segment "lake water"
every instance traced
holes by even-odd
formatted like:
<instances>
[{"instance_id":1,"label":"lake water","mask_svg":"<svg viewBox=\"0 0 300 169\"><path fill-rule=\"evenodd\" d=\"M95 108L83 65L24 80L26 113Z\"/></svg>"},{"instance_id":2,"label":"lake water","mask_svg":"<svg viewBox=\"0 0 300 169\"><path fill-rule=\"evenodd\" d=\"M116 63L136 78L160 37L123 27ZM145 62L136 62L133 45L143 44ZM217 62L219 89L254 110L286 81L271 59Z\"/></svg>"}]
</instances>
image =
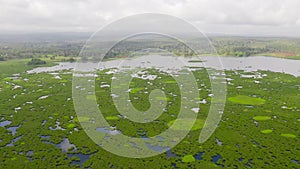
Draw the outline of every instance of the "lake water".
<instances>
[{"instance_id":1,"label":"lake water","mask_svg":"<svg viewBox=\"0 0 300 169\"><path fill-rule=\"evenodd\" d=\"M69 154L67 155L71 158L72 157L77 157L81 160L79 161L72 161L71 164L79 164L81 167L82 165L85 161L89 160L91 154L87 154L77 153L75 154Z\"/></svg>"},{"instance_id":2,"label":"lake water","mask_svg":"<svg viewBox=\"0 0 300 169\"><path fill-rule=\"evenodd\" d=\"M259 56L247 57L239 57L241 58L233 57L215 57L213 56L202 58L204 62L188 62L199 58L190 58L176 57L166 56L152 55L148 55L133 59L124 61L125 60L115 60L98 63L83 63L77 64L77 67L83 68L87 70L101 69L108 68L112 68L124 66L140 66L144 68L155 67L167 70L172 69L179 69L185 66L200 67L204 67L211 68L220 69L220 62L222 65L224 70L240 70L251 71L264 70L276 72L282 72L296 76L300 76L300 60L292 60L279 58ZM28 71L28 73L35 73L50 72L64 70L73 69L76 67L76 63L62 62L55 66L51 67L41 67Z\"/></svg>"},{"instance_id":3,"label":"lake water","mask_svg":"<svg viewBox=\"0 0 300 169\"><path fill-rule=\"evenodd\" d=\"M0 122L0 126L3 127L4 127L12 123L11 121L7 120Z\"/></svg>"},{"instance_id":4,"label":"lake water","mask_svg":"<svg viewBox=\"0 0 300 169\"><path fill-rule=\"evenodd\" d=\"M55 144L49 141L45 141L45 140L41 142L43 142L49 144L51 144L58 148L59 148L63 151L61 152L69 152L70 149L73 149L70 151L76 151L77 149L77 147L73 144L71 144L68 138L63 138L63 141L61 143L57 144ZM44 136L40 136L41 139L43 137L48 139L49 138L51 137Z\"/></svg>"},{"instance_id":5,"label":"lake water","mask_svg":"<svg viewBox=\"0 0 300 169\"><path fill-rule=\"evenodd\" d=\"M202 160L204 158L202 156L205 154L202 152L200 152L195 155L194 156L195 159L198 160Z\"/></svg>"},{"instance_id":6,"label":"lake water","mask_svg":"<svg viewBox=\"0 0 300 169\"><path fill-rule=\"evenodd\" d=\"M19 136L15 138L10 142L10 143L5 146L9 147L14 146L14 143L21 139L23 136Z\"/></svg>"},{"instance_id":7,"label":"lake water","mask_svg":"<svg viewBox=\"0 0 300 169\"><path fill-rule=\"evenodd\" d=\"M13 136L16 134L17 130L17 129L21 127L21 125L17 126L9 127L7 130L11 131Z\"/></svg>"},{"instance_id":8,"label":"lake water","mask_svg":"<svg viewBox=\"0 0 300 169\"><path fill-rule=\"evenodd\" d=\"M90 158L91 154L76 153L77 148L75 144L71 144L68 138L64 138L61 143L55 144L49 141L43 140L43 142L49 144L53 145L58 148L62 150L62 152L67 153L70 158L75 157L77 157L81 160L77 161L72 161L71 164L77 164L81 166L82 166L82 164ZM44 139L48 139L51 137L49 136L44 136L38 135L40 138ZM70 150L71 148L71 152Z\"/></svg>"},{"instance_id":9,"label":"lake water","mask_svg":"<svg viewBox=\"0 0 300 169\"><path fill-rule=\"evenodd\" d=\"M212 161L213 163L217 163L218 161L218 160L222 159L222 156L218 154L214 156L212 156Z\"/></svg>"}]
</instances>

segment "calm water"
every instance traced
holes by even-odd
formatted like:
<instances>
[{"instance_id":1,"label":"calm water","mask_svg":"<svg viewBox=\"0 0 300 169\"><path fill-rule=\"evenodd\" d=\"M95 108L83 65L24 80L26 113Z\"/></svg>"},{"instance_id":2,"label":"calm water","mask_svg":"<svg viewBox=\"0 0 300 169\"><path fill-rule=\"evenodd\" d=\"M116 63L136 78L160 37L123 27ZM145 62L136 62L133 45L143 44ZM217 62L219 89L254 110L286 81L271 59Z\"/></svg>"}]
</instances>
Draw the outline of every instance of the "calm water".
<instances>
[{"instance_id":1,"label":"calm water","mask_svg":"<svg viewBox=\"0 0 300 169\"><path fill-rule=\"evenodd\" d=\"M204 158L202 156L205 154L202 152L200 152L195 155L194 156L195 159L198 160L202 160Z\"/></svg>"},{"instance_id":2,"label":"calm water","mask_svg":"<svg viewBox=\"0 0 300 169\"><path fill-rule=\"evenodd\" d=\"M218 161L218 160L222 159L222 156L218 154L214 156L212 156L212 161L213 163L217 163Z\"/></svg>"},{"instance_id":3,"label":"calm water","mask_svg":"<svg viewBox=\"0 0 300 169\"><path fill-rule=\"evenodd\" d=\"M68 138L64 138L62 142L58 144L55 144L49 141L42 141L45 143L54 145L56 147L61 149L63 153L64 152L69 152L70 149L73 149L70 151L76 151L77 149L77 147L73 144L71 144ZM47 137L41 136L45 138L51 138L49 137L45 136Z\"/></svg>"},{"instance_id":4,"label":"calm water","mask_svg":"<svg viewBox=\"0 0 300 169\"><path fill-rule=\"evenodd\" d=\"M202 67L220 69L220 63L221 62L223 66L223 69L230 70L242 70L249 71L266 70L276 72L282 72L296 76L300 76L300 60L292 60L279 58L259 56L251 57L243 57L239 58L235 57L219 57L220 62L218 62L218 57L209 57L203 58L204 63L198 62L189 62L189 60L194 60L198 58L188 58L165 56L151 55L149 56L144 56L142 57L124 61L125 60L115 60L98 63L90 63L78 64L77 66L81 68L84 67L84 69L89 70L120 67L133 66L140 66L146 68L153 67L157 67L166 70L174 70L179 69L185 66ZM64 62L52 67L41 67L28 71L28 73L33 73L50 72L63 70L74 69L77 63L70 63Z\"/></svg>"},{"instance_id":5,"label":"calm water","mask_svg":"<svg viewBox=\"0 0 300 169\"><path fill-rule=\"evenodd\" d=\"M85 161L89 160L91 154L86 154L78 153L76 154L68 154L68 155L70 158L75 156L76 157L77 157L81 160L79 161L72 161L71 164L79 164L81 167L82 165Z\"/></svg>"},{"instance_id":6,"label":"calm water","mask_svg":"<svg viewBox=\"0 0 300 169\"><path fill-rule=\"evenodd\" d=\"M12 123L11 121L7 120L0 122L0 126L3 127L4 127Z\"/></svg>"},{"instance_id":7,"label":"calm water","mask_svg":"<svg viewBox=\"0 0 300 169\"><path fill-rule=\"evenodd\" d=\"M17 126L15 126L7 128L7 130L11 131L13 136L16 134L17 130L17 129L21 127L21 125Z\"/></svg>"}]
</instances>

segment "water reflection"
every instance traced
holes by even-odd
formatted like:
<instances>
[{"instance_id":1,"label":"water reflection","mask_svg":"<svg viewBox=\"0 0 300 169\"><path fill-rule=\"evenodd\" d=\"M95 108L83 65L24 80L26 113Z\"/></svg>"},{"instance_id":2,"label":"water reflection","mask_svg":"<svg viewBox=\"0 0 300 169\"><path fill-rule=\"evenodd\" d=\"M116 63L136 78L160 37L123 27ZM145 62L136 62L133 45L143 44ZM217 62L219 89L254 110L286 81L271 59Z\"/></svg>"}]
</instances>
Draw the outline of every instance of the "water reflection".
<instances>
[{"instance_id":1,"label":"water reflection","mask_svg":"<svg viewBox=\"0 0 300 169\"><path fill-rule=\"evenodd\" d=\"M73 144L71 144L68 138L64 138L62 142L58 144L55 144L49 141L42 141L45 143L54 145L56 147L61 149L63 153L64 152L75 151L77 150L77 147Z\"/></svg>"},{"instance_id":2,"label":"water reflection","mask_svg":"<svg viewBox=\"0 0 300 169\"><path fill-rule=\"evenodd\" d=\"M173 154L172 150L168 150L167 152L166 150L166 155L168 158L177 157L178 157L174 152Z\"/></svg>"},{"instance_id":3,"label":"water reflection","mask_svg":"<svg viewBox=\"0 0 300 169\"><path fill-rule=\"evenodd\" d=\"M15 138L8 144L5 146L11 147L9 146L14 146L14 143L21 139L22 137L23 136L19 136Z\"/></svg>"},{"instance_id":4,"label":"water reflection","mask_svg":"<svg viewBox=\"0 0 300 169\"><path fill-rule=\"evenodd\" d=\"M202 160L204 158L202 157L204 153L202 152L200 152L195 155L194 156L195 159L198 160Z\"/></svg>"},{"instance_id":5,"label":"water reflection","mask_svg":"<svg viewBox=\"0 0 300 169\"><path fill-rule=\"evenodd\" d=\"M62 149L63 152L67 152L71 149L73 149L73 151L76 151L77 149L75 145L70 143L70 142L68 138L64 138L62 142L61 143L56 145L56 147Z\"/></svg>"},{"instance_id":6,"label":"water reflection","mask_svg":"<svg viewBox=\"0 0 300 169\"><path fill-rule=\"evenodd\" d=\"M296 164L299 164L299 161L294 159L292 159L292 162Z\"/></svg>"},{"instance_id":7,"label":"water reflection","mask_svg":"<svg viewBox=\"0 0 300 169\"><path fill-rule=\"evenodd\" d=\"M214 156L212 156L212 161L213 163L217 163L218 161L218 160L222 159L222 156L218 154Z\"/></svg>"},{"instance_id":8,"label":"water reflection","mask_svg":"<svg viewBox=\"0 0 300 169\"><path fill-rule=\"evenodd\" d=\"M18 126L9 127L7 130L11 131L13 136L15 135L17 131L16 130L22 126L20 125Z\"/></svg>"},{"instance_id":9,"label":"water reflection","mask_svg":"<svg viewBox=\"0 0 300 169\"><path fill-rule=\"evenodd\" d=\"M114 128L108 128L100 127L95 129L97 130L95 131L100 131L100 132L109 134L110 135L114 135L121 134L121 131L117 130Z\"/></svg>"},{"instance_id":10,"label":"water reflection","mask_svg":"<svg viewBox=\"0 0 300 169\"><path fill-rule=\"evenodd\" d=\"M162 152L169 149L169 147L165 147L157 145L154 145L154 146L149 143L146 143L147 147L152 150L155 151Z\"/></svg>"},{"instance_id":11,"label":"water reflection","mask_svg":"<svg viewBox=\"0 0 300 169\"><path fill-rule=\"evenodd\" d=\"M0 122L0 126L3 127L4 127L12 123L11 121L7 120Z\"/></svg>"},{"instance_id":12,"label":"water reflection","mask_svg":"<svg viewBox=\"0 0 300 169\"><path fill-rule=\"evenodd\" d=\"M252 57L243 57L239 58L235 57L219 57L223 65L224 69L229 70L240 70L251 71L264 70L276 72L282 72L296 76L300 76L300 60L292 60L279 58L259 56ZM216 57L213 56L207 57L205 63L199 62L188 62L194 58L173 57L168 56L151 55L149 56L143 56L139 58L135 59L127 63L131 64L130 66L142 65L144 68L158 67L165 69L180 69L184 65L191 67L203 67L219 69L218 65L219 64L215 63ZM58 71L63 70L74 69L76 64L77 63L71 63L63 62L56 66L50 67L41 67L28 71L28 73L37 73ZM98 63L85 63L87 68L91 70L98 69L98 68L105 69L114 68L120 64L123 61L121 60L114 60L102 62L99 67ZM170 62L178 63L178 67L174 67L174 64L167 64ZM167 67L168 65L172 65L172 67ZM179 59L182 62L178 62Z\"/></svg>"},{"instance_id":13,"label":"water reflection","mask_svg":"<svg viewBox=\"0 0 300 169\"><path fill-rule=\"evenodd\" d=\"M30 150L30 152L29 150L26 154L30 161L34 160L33 159L34 152Z\"/></svg>"},{"instance_id":14,"label":"water reflection","mask_svg":"<svg viewBox=\"0 0 300 169\"><path fill-rule=\"evenodd\" d=\"M171 165L174 169L178 169L177 165L175 163L171 163Z\"/></svg>"},{"instance_id":15,"label":"water reflection","mask_svg":"<svg viewBox=\"0 0 300 169\"><path fill-rule=\"evenodd\" d=\"M89 159L91 154L87 154L77 153L75 154L69 154L67 155L71 158L74 157L78 157L80 160L79 161L75 160L72 161L71 164L78 165L82 166L83 163Z\"/></svg>"},{"instance_id":16,"label":"water reflection","mask_svg":"<svg viewBox=\"0 0 300 169\"><path fill-rule=\"evenodd\" d=\"M42 135L37 135L42 139L50 139L50 136L48 135L44 135L46 136Z\"/></svg>"},{"instance_id":17,"label":"water reflection","mask_svg":"<svg viewBox=\"0 0 300 169\"><path fill-rule=\"evenodd\" d=\"M222 146L223 143L221 143L223 142L218 139L216 139L216 143L220 146Z\"/></svg>"}]
</instances>

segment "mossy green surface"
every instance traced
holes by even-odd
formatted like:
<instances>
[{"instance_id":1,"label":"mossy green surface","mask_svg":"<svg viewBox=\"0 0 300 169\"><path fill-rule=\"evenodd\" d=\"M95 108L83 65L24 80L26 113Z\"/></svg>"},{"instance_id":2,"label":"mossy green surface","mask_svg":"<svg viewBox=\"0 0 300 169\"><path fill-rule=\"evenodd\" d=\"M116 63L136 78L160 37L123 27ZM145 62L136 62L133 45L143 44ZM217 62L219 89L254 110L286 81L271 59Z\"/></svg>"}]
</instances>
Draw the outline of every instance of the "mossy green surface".
<instances>
[{"instance_id":1,"label":"mossy green surface","mask_svg":"<svg viewBox=\"0 0 300 169\"><path fill-rule=\"evenodd\" d=\"M274 131L270 129L265 129L267 130L261 130L261 133L266 134L272 133Z\"/></svg>"},{"instance_id":2,"label":"mossy green surface","mask_svg":"<svg viewBox=\"0 0 300 169\"><path fill-rule=\"evenodd\" d=\"M281 134L281 136L288 138L296 138L297 136L293 134L285 133L286 134Z\"/></svg>"},{"instance_id":3,"label":"mossy green surface","mask_svg":"<svg viewBox=\"0 0 300 169\"><path fill-rule=\"evenodd\" d=\"M182 162L188 163L189 162L194 162L195 161L195 157L194 159L193 155L186 155L182 158Z\"/></svg>"},{"instance_id":4,"label":"mossy green surface","mask_svg":"<svg viewBox=\"0 0 300 169\"><path fill-rule=\"evenodd\" d=\"M171 120L173 121L168 122L168 126L171 127L174 123L176 120L180 121L180 124L183 124L179 126L180 125L177 125L173 126L173 129L176 130L182 130L182 128L187 128L183 126L182 125L186 125L188 126L191 122L191 120L189 119L177 119L175 120ZM191 130L198 130L202 128L204 126L205 120L201 119L196 119L196 121L195 121L193 126Z\"/></svg>"},{"instance_id":5,"label":"mossy green surface","mask_svg":"<svg viewBox=\"0 0 300 169\"><path fill-rule=\"evenodd\" d=\"M265 100L260 98L255 98L247 96L242 95L238 95L238 96L228 98L228 102L229 101L236 104L252 105L261 105L265 103Z\"/></svg>"},{"instance_id":6,"label":"mossy green surface","mask_svg":"<svg viewBox=\"0 0 300 169\"><path fill-rule=\"evenodd\" d=\"M264 121L269 120L272 118L269 116L257 116L253 117L254 120L259 121Z\"/></svg>"}]
</instances>

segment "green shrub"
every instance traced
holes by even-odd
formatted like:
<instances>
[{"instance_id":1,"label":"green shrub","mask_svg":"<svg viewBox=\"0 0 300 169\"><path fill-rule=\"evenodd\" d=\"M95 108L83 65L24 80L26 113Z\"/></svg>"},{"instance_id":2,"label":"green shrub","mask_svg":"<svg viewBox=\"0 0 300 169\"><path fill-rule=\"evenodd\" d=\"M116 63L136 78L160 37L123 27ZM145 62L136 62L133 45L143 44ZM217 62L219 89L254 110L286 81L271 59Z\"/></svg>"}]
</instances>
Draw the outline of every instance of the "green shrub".
<instances>
[{"instance_id":1,"label":"green shrub","mask_svg":"<svg viewBox=\"0 0 300 169\"><path fill-rule=\"evenodd\" d=\"M30 59L32 60L26 64L28 65L41 65L46 64L46 61L44 61L40 59L32 58L34 59Z\"/></svg>"}]
</instances>

